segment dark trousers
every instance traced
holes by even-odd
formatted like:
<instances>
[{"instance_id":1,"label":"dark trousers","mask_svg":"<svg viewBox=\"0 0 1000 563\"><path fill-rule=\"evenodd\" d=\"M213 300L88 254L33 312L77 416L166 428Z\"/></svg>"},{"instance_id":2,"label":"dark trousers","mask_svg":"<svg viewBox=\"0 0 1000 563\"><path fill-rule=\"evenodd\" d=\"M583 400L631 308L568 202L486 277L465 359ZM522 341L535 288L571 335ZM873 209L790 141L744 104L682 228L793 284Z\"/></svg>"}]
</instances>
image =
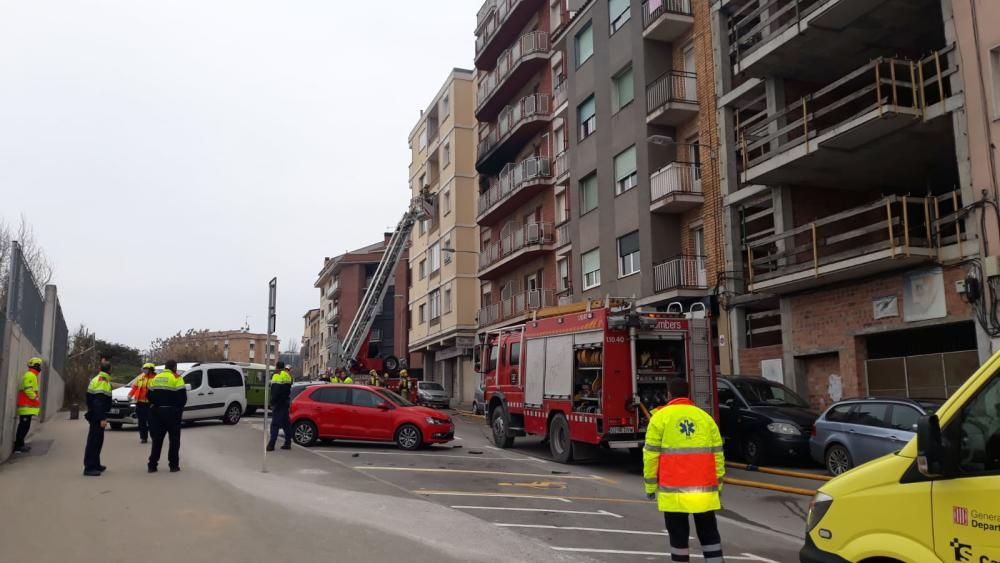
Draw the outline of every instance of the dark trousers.
<instances>
[{"instance_id":1,"label":"dark trousers","mask_svg":"<svg viewBox=\"0 0 1000 563\"><path fill-rule=\"evenodd\" d=\"M99 470L102 464L101 463L100 457L104 441L104 431L99 420L88 420L89 427L84 456L84 470Z\"/></svg>"},{"instance_id":2,"label":"dark trousers","mask_svg":"<svg viewBox=\"0 0 1000 563\"><path fill-rule=\"evenodd\" d=\"M696 530L703 554L706 563L721 563L723 559L720 535L718 529L715 512L709 512L692 514L668 512L664 513L665 526L668 533L671 550L671 560L675 562L690 562L689 549L689 543L690 531L689 516L693 516Z\"/></svg>"},{"instance_id":3,"label":"dark trousers","mask_svg":"<svg viewBox=\"0 0 1000 563\"><path fill-rule=\"evenodd\" d=\"M150 424L150 431L152 439L151 453L148 462L149 468L156 468L160 459L164 438L169 436L168 458L169 468L179 468L179 456L182 410L175 407L153 407L151 411Z\"/></svg>"},{"instance_id":4,"label":"dark trousers","mask_svg":"<svg viewBox=\"0 0 1000 563\"><path fill-rule=\"evenodd\" d=\"M289 405L275 405L272 409L272 414L273 418L270 427L270 437L268 446L273 448L277 440L279 429L283 431L285 440L285 444L290 444L291 440L291 426L289 412Z\"/></svg>"},{"instance_id":5,"label":"dark trousers","mask_svg":"<svg viewBox=\"0 0 1000 563\"><path fill-rule=\"evenodd\" d=\"M14 450L20 450L25 444L25 440L30 430L32 415L19 415L19 421L17 426L14 446Z\"/></svg>"},{"instance_id":6,"label":"dark trousers","mask_svg":"<svg viewBox=\"0 0 1000 563\"><path fill-rule=\"evenodd\" d=\"M140 439L143 441L147 441L149 432L151 412L151 405L148 403L136 403L136 412L138 423L138 428Z\"/></svg>"}]
</instances>

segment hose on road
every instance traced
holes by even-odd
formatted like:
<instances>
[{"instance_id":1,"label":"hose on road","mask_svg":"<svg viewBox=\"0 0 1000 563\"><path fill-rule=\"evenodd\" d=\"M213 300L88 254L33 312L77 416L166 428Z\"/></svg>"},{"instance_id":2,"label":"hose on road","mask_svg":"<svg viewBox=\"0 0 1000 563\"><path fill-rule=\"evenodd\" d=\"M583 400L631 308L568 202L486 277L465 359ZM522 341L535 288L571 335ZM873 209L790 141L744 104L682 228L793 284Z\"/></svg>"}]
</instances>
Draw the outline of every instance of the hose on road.
<instances>
[{"instance_id":1,"label":"hose on road","mask_svg":"<svg viewBox=\"0 0 1000 563\"><path fill-rule=\"evenodd\" d=\"M756 488L806 496L815 496L816 490L768 483L724 477L723 483L731 485Z\"/></svg>"},{"instance_id":2,"label":"hose on road","mask_svg":"<svg viewBox=\"0 0 1000 563\"><path fill-rule=\"evenodd\" d=\"M827 475L823 475L772 468L733 462L726 462L726 466L731 468L777 475L783 476L822 481L829 481L833 478Z\"/></svg>"}]
</instances>

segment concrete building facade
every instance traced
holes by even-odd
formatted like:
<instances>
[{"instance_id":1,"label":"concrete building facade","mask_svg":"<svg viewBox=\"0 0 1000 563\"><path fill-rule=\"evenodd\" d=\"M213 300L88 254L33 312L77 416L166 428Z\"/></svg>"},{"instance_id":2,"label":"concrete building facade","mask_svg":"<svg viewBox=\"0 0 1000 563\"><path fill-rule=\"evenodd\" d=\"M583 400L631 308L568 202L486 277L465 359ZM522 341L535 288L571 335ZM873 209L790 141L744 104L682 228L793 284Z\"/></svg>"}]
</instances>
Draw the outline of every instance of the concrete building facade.
<instances>
[{"instance_id":1,"label":"concrete building facade","mask_svg":"<svg viewBox=\"0 0 1000 563\"><path fill-rule=\"evenodd\" d=\"M428 189L436 201L432 217L418 223L411 236L409 251L409 291L407 311L410 354L421 357L424 368L424 379L441 383L455 404L471 403L479 379L472 362L479 294L477 275L476 171L475 166L476 124L474 113L475 95L475 74L472 70L454 69L411 131L409 141L412 156L409 171L411 195L416 197L423 188Z\"/></svg>"},{"instance_id":2,"label":"concrete building facade","mask_svg":"<svg viewBox=\"0 0 1000 563\"><path fill-rule=\"evenodd\" d=\"M273 363L279 360L278 351L280 344L280 340L277 335L272 335L270 346L270 358L265 352L267 345L267 335L254 333L243 330L230 330L226 331L212 331L199 333L188 338L199 342L203 342L217 349L221 349L223 359L227 361L262 364L268 361Z\"/></svg>"},{"instance_id":3,"label":"concrete building facade","mask_svg":"<svg viewBox=\"0 0 1000 563\"><path fill-rule=\"evenodd\" d=\"M310 309L303 317L304 321L304 330L302 340L302 351L303 375L310 378L319 376L323 370L322 358L324 354L325 330L321 323L322 316L320 308Z\"/></svg>"}]
</instances>

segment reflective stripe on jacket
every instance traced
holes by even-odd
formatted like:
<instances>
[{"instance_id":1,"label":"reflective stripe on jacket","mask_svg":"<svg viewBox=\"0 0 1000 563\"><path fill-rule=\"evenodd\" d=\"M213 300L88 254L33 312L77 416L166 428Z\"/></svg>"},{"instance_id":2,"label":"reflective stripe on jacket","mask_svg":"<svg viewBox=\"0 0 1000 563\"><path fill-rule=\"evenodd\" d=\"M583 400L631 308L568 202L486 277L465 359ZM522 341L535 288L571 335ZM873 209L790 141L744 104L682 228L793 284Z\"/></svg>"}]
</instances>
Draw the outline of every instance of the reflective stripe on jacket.
<instances>
[{"instance_id":1,"label":"reflective stripe on jacket","mask_svg":"<svg viewBox=\"0 0 1000 563\"><path fill-rule=\"evenodd\" d=\"M272 406L288 405L290 401L290 391L293 380L292 376L285 370L273 374L270 383L270 402Z\"/></svg>"},{"instance_id":2,"label":"reflective stripe on jacket","mask_svg":"<svg viewBox=\"0 0 1000 563\"><path fill-rule=\"evenodd\" d=\"M37 416L40 412L41 403L38 384L39 369L31 368L23 374L19 387L17 397L17 414L20 416Z\"/></svg>"},{"instance_id":3,"label":"reflective stripe on jacket","mask_svg":"<svg viewBox=\"0 0 1000 563\"><path fill-rule=\"evenodd\" d=\"M184 379L168 370L164 370L153 378L148 384L148 395L150 403L154 406L159 407L172 407L183 408L187 400L187 394Z\"/></svg>"},{"instance_id":4,"label":"reflective stripe on jacket","mask_svg":"<svg viewBox=\"0 0 1000 563\"><path fill-rule=\"evenodd\" d=\"M149 392L149 384L155 377L155 375L140 374L133 384L128 396L135 399L139 403L145 403L149 402L148 394Z\"/></svg>"},{"instance_id":5,"label":"reflective stripe on jacket","mask_svg":"<svg viewBox=\"0 0 1000 563\"><path fill-rule=\"evenodd\" d=\"M94 422L98 422L106 419L111 405L112 388L110 382L110 376L106 373L102 371L97 374L89 383L87 391L87 420Z\"/></svg>"},{"instance_id":6,"label":"reflective stripe on jacket","mask_svg":"<svg viewBox=\"0 0 1000 563\"><path fill-rule=\"evenodd\" d=\"M643 453L645 490L647 494L656 492L659 511L667 512L700 513L721 509L720 494L724 472L723 442L717 425L710 415L696 406L688 399L676 399L654 413L648 425Z\"/></svg>"}]
</instances>

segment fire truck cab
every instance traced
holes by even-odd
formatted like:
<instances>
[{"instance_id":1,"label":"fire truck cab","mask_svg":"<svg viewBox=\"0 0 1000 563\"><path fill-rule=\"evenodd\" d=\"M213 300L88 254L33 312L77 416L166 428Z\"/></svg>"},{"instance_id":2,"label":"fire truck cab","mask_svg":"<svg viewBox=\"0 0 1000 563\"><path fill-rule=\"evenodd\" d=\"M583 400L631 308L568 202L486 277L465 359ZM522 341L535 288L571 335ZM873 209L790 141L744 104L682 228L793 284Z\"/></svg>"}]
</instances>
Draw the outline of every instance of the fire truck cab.
<instances>
[{"instance_id":1,"label":"fire truck cab","mask_svg":"<svg viewBox=\"0 0 1000 563\"><path fill-rule=\"evenodd\" d=\"M480 351L480 370L484 375L486 412L496 447L510 448L517 436L534 435L547 437L554 460L569 464L586 446L636 450L642 446L651 410L666 403L666 383L673 377L686 377L691 385L693 401L717 417L718 409L710 318L701 312L646 312L635 308L630 300L609 300L543 309L524 325L505 328L485 334Z\"/></svg>"}]
</instances>

